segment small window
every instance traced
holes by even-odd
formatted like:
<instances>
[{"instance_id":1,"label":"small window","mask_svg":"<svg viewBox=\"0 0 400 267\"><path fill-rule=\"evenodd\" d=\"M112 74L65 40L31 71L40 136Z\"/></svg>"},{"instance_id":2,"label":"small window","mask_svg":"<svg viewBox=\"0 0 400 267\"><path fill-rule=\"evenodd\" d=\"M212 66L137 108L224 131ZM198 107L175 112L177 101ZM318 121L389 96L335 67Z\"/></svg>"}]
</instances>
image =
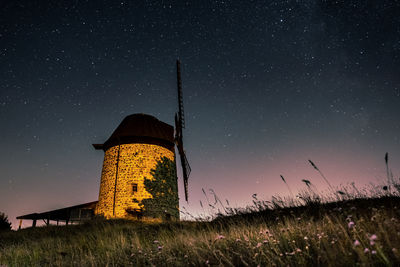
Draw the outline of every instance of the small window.
<instances>
[{"instance_id":1,"label":"small window","mask_svg":"<svg viewBox=\"0 0 400 267\"><path fill-rule=\"evenodd\" d=\"M137 192L138 191L138 187L136 183L135 182L132 186L132 189L133 193Z\"/></svg>"}]
</instances>

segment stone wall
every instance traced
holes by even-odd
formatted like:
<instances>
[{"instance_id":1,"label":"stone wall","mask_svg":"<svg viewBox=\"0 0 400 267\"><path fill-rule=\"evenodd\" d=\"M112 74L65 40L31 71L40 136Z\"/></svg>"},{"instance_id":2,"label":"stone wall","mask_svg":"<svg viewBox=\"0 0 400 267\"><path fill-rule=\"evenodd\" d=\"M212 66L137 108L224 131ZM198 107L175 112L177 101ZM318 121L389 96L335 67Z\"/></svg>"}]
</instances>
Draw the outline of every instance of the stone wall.
<instances>
[{"instance_id":1,"label":"stone wall","mask_svg":"<svg viewBox=\"0 0 400 267\"><path fill-rule=\"evenodd\" d=\"M123 145L111 147L105 153L102 172L99 196L99 200L95 212L96 215L102 215L107 218L134 218L126 210L140 209L139 204L144 199L152 198L151 194L147 192L144 186L144 178L153 179L150 171L155 168L156 164L162 157L166 157L172 161L176 160L173 152L163 147L149 144L123 144ZM115 203L115 215L113 211L115 180L117 184L116 186ZM118 177L116 181L116 176L118 156L119 149ZM133 191L133 184L137 184L137 192Z\"/></svg>"}]
</instances>

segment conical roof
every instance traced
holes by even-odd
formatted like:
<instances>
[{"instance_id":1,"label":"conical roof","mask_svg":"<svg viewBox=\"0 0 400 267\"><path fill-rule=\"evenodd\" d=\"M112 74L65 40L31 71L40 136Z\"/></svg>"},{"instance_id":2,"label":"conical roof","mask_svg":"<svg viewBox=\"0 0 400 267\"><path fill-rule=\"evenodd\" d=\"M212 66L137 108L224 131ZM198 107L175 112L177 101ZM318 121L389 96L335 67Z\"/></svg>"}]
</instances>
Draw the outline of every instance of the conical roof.
<instances>
[{"instance_id":1,"label":"conical roof","mask_svg":"<svg viewBox=\"0 0 400 267\"><path fill-rule=\"evenodd\" d=\"M133 114L124 118L123 120L110 137L103 145L93 145L97 149L102 149L105 151L109 148L120 144L135 143L158 144L172 150L174 149L174 127L159 120L151 115L143 114Z\"/></svg>"}]
</instances>

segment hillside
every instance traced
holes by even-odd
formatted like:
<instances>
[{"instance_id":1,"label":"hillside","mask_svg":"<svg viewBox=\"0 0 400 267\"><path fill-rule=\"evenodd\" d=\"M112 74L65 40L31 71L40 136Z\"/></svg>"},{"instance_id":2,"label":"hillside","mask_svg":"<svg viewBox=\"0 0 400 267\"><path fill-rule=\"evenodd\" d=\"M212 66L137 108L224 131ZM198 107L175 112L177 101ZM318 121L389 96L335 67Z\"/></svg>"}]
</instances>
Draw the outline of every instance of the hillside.
<instances>
[{"instance_id":1,"label":"hillside","mask_svg":"<svg viewBox=\"0 0 400 267\"><path fill-rule=\"evenodd\" d=\"M210 265L239 266L287 266L342 266L365 265L394 266L400 264L400 196L383 196L372 198L362 198L324 203L310 198L303 206L285 207L283 202L277 198L273 202L254 201L254 207L239 211L229 210L230 216L220 216L209 222L185 222L166 224L147 224L136 222L119 220L111 221L93 221L82 225L41 227L34 229L25 229L14 232L0 233L0 263L9 266L45 265L70 266L116 265L121 266L153 265L160 266L205 266Z\"/></svg>"}]
</instances>

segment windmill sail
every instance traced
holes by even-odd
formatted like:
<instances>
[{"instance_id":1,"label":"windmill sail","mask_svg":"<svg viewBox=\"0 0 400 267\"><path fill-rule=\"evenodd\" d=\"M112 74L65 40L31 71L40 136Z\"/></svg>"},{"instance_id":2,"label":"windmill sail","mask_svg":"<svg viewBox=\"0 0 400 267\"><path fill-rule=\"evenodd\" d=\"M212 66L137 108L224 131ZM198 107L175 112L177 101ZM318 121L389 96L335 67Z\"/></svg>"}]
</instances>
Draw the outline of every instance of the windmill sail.
<instances>
[{"instance_id":1,"label":"windmill sail","mask_svg":"<svg viewBox=\"0 0 400 267\"><path fill-rule=\"evenodd\" d=\"M177 67L177 74L178 104L178 108L179 106L178 112L175 116L175 125L176 131L175 140L178 150L180 157L182 169L184 186L185 196L185 200L188 201L188 180L191 170L190 166L186 157L185 152L183 146L183 140L182 129L185 128L184 112L183 105L182 87L180 67L180 62L178 59L176 63Z\"/></svg>"},{"instance_id":2,"label":"windmill sail","mask_svg":"<svg viewBox=\"0 0 400 267\"><path fill-rule=\"evenodd\" d=\"M178 113L178 117L180 125L179 124L180 129L184 129L185 128L184 111L183 104L182 85L181 79L180 62L178 59L176 63L177 65L177 76L178 102L178 108L179 106Z\"/></svg>"}]
</instances>

